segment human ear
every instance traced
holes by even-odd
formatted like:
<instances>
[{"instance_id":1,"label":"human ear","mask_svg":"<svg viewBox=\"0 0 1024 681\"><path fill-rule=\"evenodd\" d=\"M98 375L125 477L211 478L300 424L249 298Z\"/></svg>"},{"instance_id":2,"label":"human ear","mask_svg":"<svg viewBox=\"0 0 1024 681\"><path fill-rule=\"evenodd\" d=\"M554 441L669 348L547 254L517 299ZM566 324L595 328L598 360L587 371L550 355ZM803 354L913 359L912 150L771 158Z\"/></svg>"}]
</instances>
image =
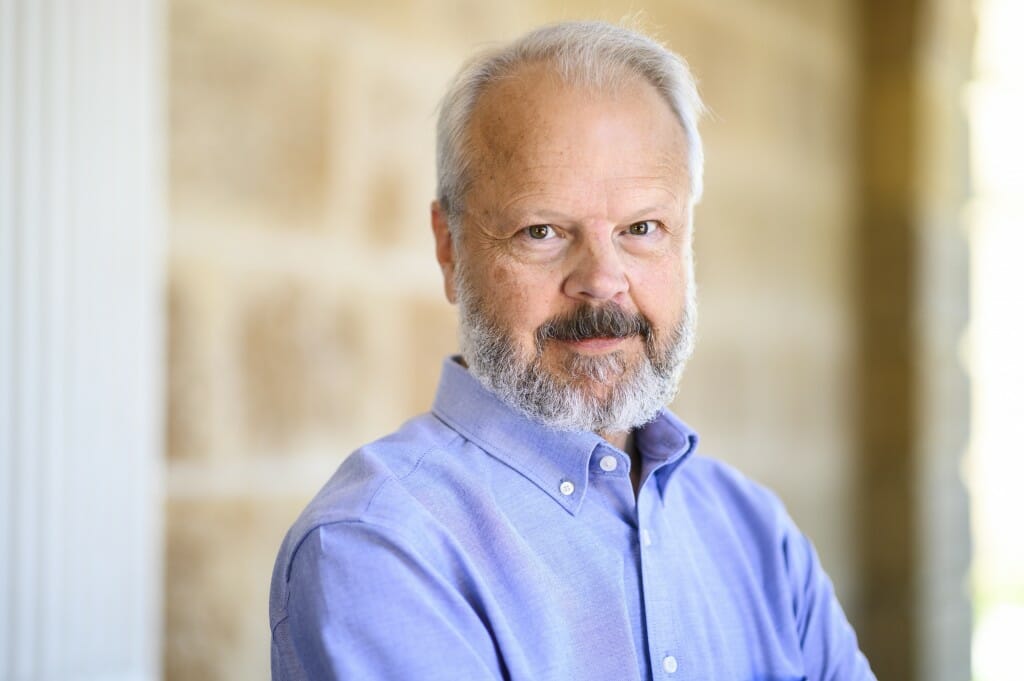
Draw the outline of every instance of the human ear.
<instances>
[{"instance_id":1,"label":"human ear","mask_svg":"<svg viewBox=\"0 0 1024 681\"><path fill-rule=\"evenodd\" d=\"M439 202L435 200L431 204L431 217L432 227L435 243L435 255L442 272L446 298L451 303L456 303L455 286L455 250L453 246L451 232L446 211L441 207Z\"/></svg>"}]
</instances>

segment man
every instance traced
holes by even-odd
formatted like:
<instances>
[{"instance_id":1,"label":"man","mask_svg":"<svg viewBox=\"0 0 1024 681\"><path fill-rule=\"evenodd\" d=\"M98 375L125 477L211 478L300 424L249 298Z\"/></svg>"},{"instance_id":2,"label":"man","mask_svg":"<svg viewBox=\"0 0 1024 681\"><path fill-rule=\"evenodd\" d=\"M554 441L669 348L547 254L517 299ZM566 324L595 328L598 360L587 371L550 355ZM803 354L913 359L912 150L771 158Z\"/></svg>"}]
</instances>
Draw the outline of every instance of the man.
<instances>
[{"instance_id":1,"label":"man","mask_svg":"<svg viewBox=\"0 0 1024 681\"><path fill-rule=\"evenodd\" d=\"M695 315L691 244L693 207L701 192L702 153L696 123L702 107L691 77L680 59L643 35L601 23L568 23L542 28L466 64L441 106L438 130L438 199L432 207L433 230L447 297L460 308L461 356L446 360L433 410L351 455L297 521L282 545L270 592L274 679L737 679L873 679L815 553L774 496L723 465L695 454L697 435L666 409L693 344Z\"/></svg>"}]
</instances>

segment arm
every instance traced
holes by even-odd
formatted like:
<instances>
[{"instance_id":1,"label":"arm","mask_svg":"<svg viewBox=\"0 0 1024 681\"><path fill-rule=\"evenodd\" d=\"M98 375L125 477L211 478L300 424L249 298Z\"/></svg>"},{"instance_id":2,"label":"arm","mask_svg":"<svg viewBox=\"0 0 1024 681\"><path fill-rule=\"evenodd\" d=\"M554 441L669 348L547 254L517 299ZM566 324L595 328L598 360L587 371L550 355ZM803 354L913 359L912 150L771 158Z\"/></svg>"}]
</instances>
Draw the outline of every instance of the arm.
<instances>
[{"instance_id":1,"label":"arm","mask_svg":"<svg viewBox=\"0 0 1024 681\"><path fill-rule=\"evenodd\" d=\"M855 633L848 622L835 594L830 580L825 572L811 543L795 526L787 515L783 546L792 595L795 620L808 678L821 681L876 680L866 659L859 649Z\"/></svg>"},{"instance_id":2,"label":"arm","mask_svg":"<svg viewBox=\"0 0 1024 681\"><path fill-rule=\"evenodd\" d=\"M274 681L298 679L409 679L482 680L502 678L501 663L493 639L470 597L386 528L359 522L341 522L318 527L303 539L295 553L289 570L287 614L274 629Z\"/></svg>"}]
</instances>

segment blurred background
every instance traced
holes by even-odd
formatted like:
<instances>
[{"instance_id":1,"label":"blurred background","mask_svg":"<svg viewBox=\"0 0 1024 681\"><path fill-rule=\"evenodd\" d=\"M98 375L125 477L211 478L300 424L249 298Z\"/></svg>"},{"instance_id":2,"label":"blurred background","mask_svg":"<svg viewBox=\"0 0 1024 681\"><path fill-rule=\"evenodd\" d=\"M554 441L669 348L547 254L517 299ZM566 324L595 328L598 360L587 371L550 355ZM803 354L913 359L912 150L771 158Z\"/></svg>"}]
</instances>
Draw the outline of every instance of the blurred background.
<instances>
[{"instance_id":1,"label":"blurred background","mask_svg":"<svg viewBox=\"0 0 1024 681\"><path fill-rule=\"evenodd\" d=\"M819 552L879 679L1007 681L1019 678L1024 621L1023 440L1024 333L1023 134L1024 5L1016 0L726 0L623 1L349 0L0 0L0 679L269 679L268 585L272 564L285 530L348 452L430 406L442 356L455 351L455 312L444 300L429 229L436 105L449 79L469 53L550 20L633 17L690 62L712 113L705 123L706 195L695 216L701 332L674 408L702 434L703 453L728 461L778 492Z\"/></svg>"}]
</instances>

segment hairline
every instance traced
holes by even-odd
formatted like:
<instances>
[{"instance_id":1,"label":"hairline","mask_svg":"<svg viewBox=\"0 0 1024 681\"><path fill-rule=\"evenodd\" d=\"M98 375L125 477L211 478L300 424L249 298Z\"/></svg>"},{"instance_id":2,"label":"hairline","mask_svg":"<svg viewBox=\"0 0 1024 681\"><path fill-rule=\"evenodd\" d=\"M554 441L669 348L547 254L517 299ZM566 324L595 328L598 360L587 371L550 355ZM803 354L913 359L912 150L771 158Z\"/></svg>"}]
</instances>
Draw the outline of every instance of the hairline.
<instances>
[{"instance_id":1,"label":"hairline","mask_svg":"<svg viewBox=\"0 0 1024 681\"><path fill-rule=\"evenodd\" d=\"M537 29L502 47L481 53L468 61L460 70L442 100L437 130L437 198L454 238L458 239L465 198L473 184L472 167L479 159L472 143L471 130L482 98L497 85L517 76L531 66L541 65L569 86L590 89L597 93L613 94L632 83L642 82L652 86L667 105L682 130L686 146L684 161L689 209L698 201L702 192L703 151L697 123L704 109L691 73L682 58L647 36L629 29L599 22L566 22ZM612 36L612 43L583 55L582 37L592 34L598 38Z\"/></svg>"}]
</instances>

